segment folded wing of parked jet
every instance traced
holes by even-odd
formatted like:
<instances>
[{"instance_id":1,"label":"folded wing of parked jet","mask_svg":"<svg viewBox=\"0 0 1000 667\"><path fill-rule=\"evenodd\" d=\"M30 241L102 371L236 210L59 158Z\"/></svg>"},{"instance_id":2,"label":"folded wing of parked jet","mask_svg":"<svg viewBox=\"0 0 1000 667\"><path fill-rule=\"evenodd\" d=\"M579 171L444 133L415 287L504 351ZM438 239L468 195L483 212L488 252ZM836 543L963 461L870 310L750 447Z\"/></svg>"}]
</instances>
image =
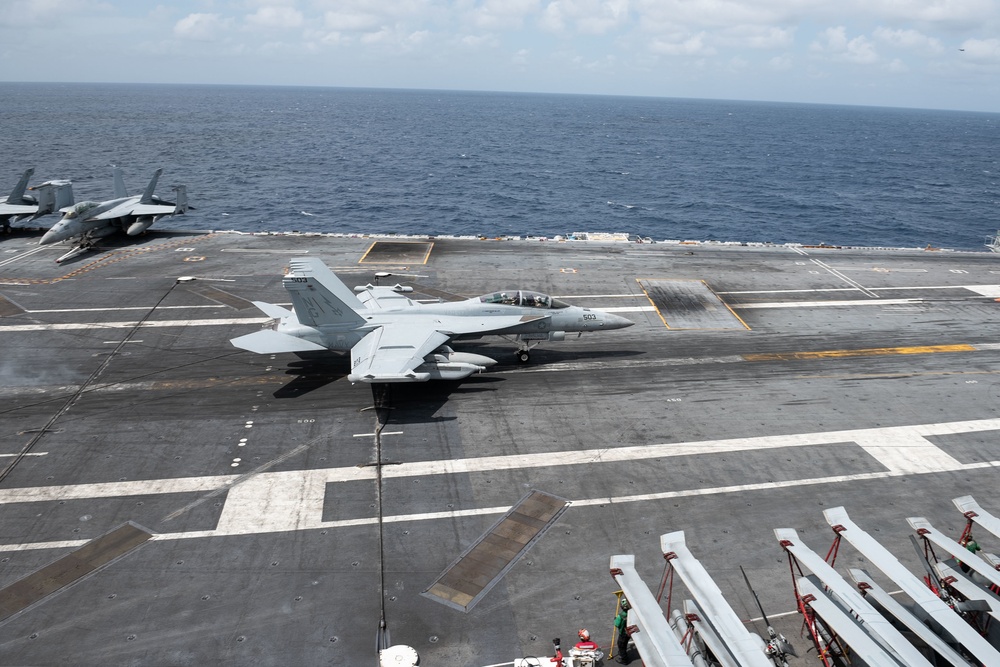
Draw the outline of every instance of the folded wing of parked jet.
<instances>
[{"instance_id":1,"label":"folded wing of parked jet","mask_svg":"<svg viewBox=\"0 0 1000 667\"><path fill-rule=\"evenodd\" d=\"M23 173L20 179L8 196L0 200L0 224L6 231L11 222L30 221L68 206L72 205L74 201L71 182L66 180L53 180L29 188L28 183L35 170L32 167ZM37 194L32 195L26 194L29 189Z\"/></svg>"}]
</instances>

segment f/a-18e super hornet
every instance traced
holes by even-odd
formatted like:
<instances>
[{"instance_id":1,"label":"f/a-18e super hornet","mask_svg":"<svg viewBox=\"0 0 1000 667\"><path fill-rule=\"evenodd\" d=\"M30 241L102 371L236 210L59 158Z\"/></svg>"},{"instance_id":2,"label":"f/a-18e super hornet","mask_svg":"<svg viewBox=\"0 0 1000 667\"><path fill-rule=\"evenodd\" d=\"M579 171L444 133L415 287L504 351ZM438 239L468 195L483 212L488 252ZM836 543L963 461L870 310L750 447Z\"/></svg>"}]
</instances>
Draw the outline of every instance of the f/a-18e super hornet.
<instances>
[{"instance_id":1,"label":"f/a-18e super hornet","mask_svg":"<svg viewBox=\"0 0 1000 667\"><path fill-rule=\"evenodd\" d=\"M33 167L24 172L17 184L8 196L0 200L0 223L4 232L8 232L12 222L32 221L42 216L73 205L74 201L71 181L65 180L54 180L29 188L28 183L34 172ZM36 195L26 194L27 189L38 193Z\"/></svg>"},{"instance_id":2,"label":"f/a-18e super hornet","mask_svg":"<svg viewBox=\"0 0 1000 667\"><path fill-rule=\"evenodd\" d=\"M290 270L281 281L293 301L293 310L262 302L253 303L274 320L273 327L232 339L233 346L260 354L332 350L351 352L350 382L374 383L424 382L433 379L460 380L497 363L484 355L455 351L446 344L454 340L475 339L487 335L511 336L518 342L518 359L528 362L530 345L543 341L562 341L567 333L620 329L634 324L623 317L587 308L571 306L544 294L519 290L499 292L455 302L422 303L406 297L413 287L368 285L350 290L319 258L297 258L290 261Z\"/></svg>"},{"instance_id":3,"label":"f/a-18e super hornet","mask_svg":"<svg viewBox=\"0 0 1000 667\"><path fill-rule=\"evenodd\" d=\"M69 239L76 243L75 247L55 261L60 262L75 256L93 247L98 239L106 237L120 230L131 236L136 236L147 230L155 221L165 216L185 213L188 209L185 185L175 186L176 203L163 200L153 193L163 169L157 169L142 195L128 196L121 171L117 166L114 170L114 199L99 202L85 201L59 210L65 214L40 240L40 245L46 245Z\"/></svg>"}]
</instances>

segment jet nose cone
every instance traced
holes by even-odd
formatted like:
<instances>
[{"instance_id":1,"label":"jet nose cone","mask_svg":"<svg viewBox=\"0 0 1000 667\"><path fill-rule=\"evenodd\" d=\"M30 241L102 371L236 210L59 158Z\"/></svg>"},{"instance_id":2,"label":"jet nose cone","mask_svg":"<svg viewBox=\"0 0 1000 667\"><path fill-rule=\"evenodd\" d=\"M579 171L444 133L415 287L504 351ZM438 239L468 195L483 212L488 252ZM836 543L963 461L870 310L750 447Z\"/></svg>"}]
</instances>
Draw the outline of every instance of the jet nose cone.
<instances>
[{"instance_id":1,"label":"jet nose cone","mask_svg":"<svg viewBox=\"0 0 1000 667\"><path fill-rule=\"evenodd\" d=\"M634 322L624 317L612 314L605 314L605 323L604 328L613 329L620 329L629 327L634 325Z\"/></svg>"},{"instance_id":2,"label":"jet nose cone","mask_svg":"<svg viewBox=\"0 0 1000 667\"><path fill-rule=\"evenodd\" d=\"M54 243L58 241L57 234L54 230L51 229L45 233L39 241L39 245L42 246Z\"/></svg>"}]
</instances>

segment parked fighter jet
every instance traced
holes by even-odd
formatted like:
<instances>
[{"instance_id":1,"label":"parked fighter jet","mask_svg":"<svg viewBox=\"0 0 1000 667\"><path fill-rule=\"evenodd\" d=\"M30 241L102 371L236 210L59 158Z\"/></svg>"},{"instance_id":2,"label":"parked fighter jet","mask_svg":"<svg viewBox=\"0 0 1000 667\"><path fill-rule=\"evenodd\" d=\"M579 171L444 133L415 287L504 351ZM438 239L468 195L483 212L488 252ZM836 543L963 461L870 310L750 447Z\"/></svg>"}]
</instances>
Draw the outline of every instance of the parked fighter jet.
<instances>
[{"instance_id":1,"label":"parked fighter jet","mask_svg":"<svg viewBox=\"0 0 1000 667\"><path fill-rule=\"evenodd\" d=\"M318 258L291 259L289 272L282 281L293 302L293 311L260 301L253 304L276 321L273 327L230 340L234 346L260 354L331 350L351 352L350 382L383 383L421 382L433 379L461 380L497 362L482 355L454 351L448 344L451 340L480 338L485 335L511 336L518 344L517 358L527 362L532 343L563 340L566 333L618 329L630 326L634 323L620 316L566 304L540 293L519 290L494 293L457 302L419 303L405 296L413 287L368 285L354 288L357 296Z\"/></svg>"},{"instance_id":2,"label":"parked fighter jet","mask_svg":"<svg viewBox=\"0 0 1000 667\"><path fill-rule=\"evenodd\" d=\"M31 221L67 206L72 206L74 201L71 182L66 180L54 180L30 188L26 187L34 172L33 168L25 171L17 184L8 196L0 200L0 221L4 232L9 231L11 222ZM37 191L37 195L27 195L26 190Z\"/></svg>"},{"instance_id":3,"label":"parked fighter jet","mask_svg":"<svg viewBox=\"0 0 1000 667\"><path fill-rule=\"evenodd\" d=\"M157 220L167 215L182 214L188 210L185 186L176 186L177 199L176 203L165 201L153 194L162 170L158 168L141 196L127 196L121 169L116 167L114 171L114 199L101 202L85 201L60 210L66 214L40 240L41 246L72 238L78 244L68 253L59 258L57 262L63 261L93 247L96 241L123 229L129 236L135 236L145 231Z\"/></svg>"}]
</instances>

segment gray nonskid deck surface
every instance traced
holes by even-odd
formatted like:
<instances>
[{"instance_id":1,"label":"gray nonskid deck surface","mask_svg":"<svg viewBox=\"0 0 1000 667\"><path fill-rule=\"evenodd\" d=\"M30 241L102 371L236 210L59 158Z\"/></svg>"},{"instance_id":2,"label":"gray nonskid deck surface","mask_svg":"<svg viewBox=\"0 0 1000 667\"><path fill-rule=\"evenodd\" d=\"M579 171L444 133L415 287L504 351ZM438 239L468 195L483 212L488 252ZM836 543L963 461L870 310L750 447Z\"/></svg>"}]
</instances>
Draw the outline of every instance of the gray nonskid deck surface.
<instances>
[{"instance_id":1,"label":"gray nonskid deck surface","mask_svg":"<svg viewBox=\"0 0 1000 667\"><path fill-rule=\"evenodd\" d=\"M664 568L658 535L684 529L690 547L743 619L758 616L738 568L743 564L769 614L809 662L795 609L788 565L771 529L791 526L819 552L834 539L821 511L839 504L919 575L905 517L923 515L943 532L956 537L964 522L949 500L969 493L996 514L998 444L1000 259L987 253L892 252L435 239L426 264L359 265L373 239L218 235L143 239L140 252L126 247L56 266L57 248L34 252L30 236L0 241L0 324L0 455L24 454L0 483L0 587L9 585L129 520L157 534L145 544L0 624L0 664L65 664L69 654L77 664L356 664L373 658L382 603L392 642L413 645L427 665L489 665L549 652L553 636L568 640L583 626L607 647L616 605L608 565L611 554L635 554L640 574L654 588ZM240 300L288 301L279 280L289 257L317 254L350 284L368 283L378 269L441 291L471 295L520 286L625 315L636 327L539 346L528 365L515 364L512 345L494 338L456 346L499 359L501 364L464 382L394 386L382 443L381 523L378 519L371 388L346 382L347 361L259 356L237 350L227 340L262 327L267 319ZM467 615L419 594L531 488L573 501L556 523ZM702 280L750 329L670 331L637 280ZM866 562L848 549L842 562L865 569ZM984 550L1000 549L981 534Z\"/></svg>"}]
</instances>

